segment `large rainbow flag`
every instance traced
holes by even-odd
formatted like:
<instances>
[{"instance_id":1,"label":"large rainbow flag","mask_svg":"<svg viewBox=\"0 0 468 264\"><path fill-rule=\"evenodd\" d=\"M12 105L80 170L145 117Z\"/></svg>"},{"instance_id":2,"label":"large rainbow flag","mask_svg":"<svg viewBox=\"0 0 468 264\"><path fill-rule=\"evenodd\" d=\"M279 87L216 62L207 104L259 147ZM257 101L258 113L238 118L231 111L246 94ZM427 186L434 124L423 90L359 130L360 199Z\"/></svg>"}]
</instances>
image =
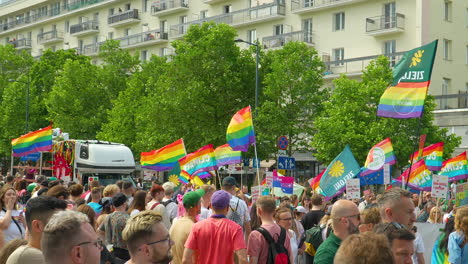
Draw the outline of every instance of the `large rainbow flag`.
<instances>
[{"instance_id":1,"label":"large rainbow flag","mask_svg":"<svg viewBox=\"0 0 468 264\"><path fill-rule=\"evenodd\" d=\"M215 154L212 143L201 148L194 152L187 155L178 160L181 168L181 169L187 172L191 175L195 175L202 172L207 171L215 170L218 168L216 160Z\"/></svg>"},{"instance_id":2,"label":"large rainbow flag","mask_svg":"<svg viewBox=\"0 0 468 264\"><path fill-rule=\"evenodd\" d=\"M235 164L242 163L242 160L241 151L233 151L229 144L225 144L221 146L220 146L215 149L215 153L218 167L231 164Z\"/></svg>"},{"instance_id":3,"label":"large rainbow flag","mask_svg":"<svg viewBox=\"0 0 468 264\"><path fill-rule=\"evenodd\" d=\"M424 158L415 163L411 167L411 173L408 180L408 176L410 169L409 168L402 173L399 178L394 180L398 182L402 182L404 177L405 184L407 182L409 187L415 190L424 191L429 191L432 187L432 173L427 167L425 163Z\"/></svg>"},{"instance_id":4,"label":"large rainbow flag","mask_svg":"<svg viewBox=\"0 0 468 264\"><path fill-rule=\"evenodd\" d=\"M441 169L442 165L443 158L444 142L440 142L424 148L422 154L422 158L424 158L427 166L429 170L434 171L438 171ZM413 163L417 161L419 150L411 155L410 160L413 159Z\"/></svg>"},{"instance_id":5,"label":"large rainbow flag","mask_svg":"<svg viewBox=\"0 0 468 264\"><path fill-rule=\"evenodd\" d=\"M48 126L39 130L28 133L12 140L11 143L12 144L13 156L18 157L25 156L29 154L37 152L50 151L52 148L52 125Z\"/></svg>"},{"instance_id":6,"label":"large rainbow flag","mask_svg":"<svg viewBox=\"0 0 468 264\"><path fill-rule=\"evenodd\" d=\"M447 175L449 178L449 182L451 182L459 180L468 179L468 167L467 156L466 151L453 158L449 159L444 162L443 162L441 170L439 174L442 175Z\"/></svg>"},{"instance_id":7,"label":"large rainbow flag","mask_svg":"<svg viewBox=\"0 0 468 264\"><path fill-rule=\"evenodd\" d=\"M363 176L373 173L382 169L385 163L386 164L392 165L396 163L396 158L394 154L392 144L390 138L387 138L382 141L378 143L370 149L364 166L361 171L360 175Z\"/></svg>"},{"instance_id":8,"label":"large rainbow flag","mask_svg":"<svg viewBox=\"0 0 468 264\"><path fill-rule=\"evenodd\" d=\"M233 150L247 152L250 145L255 144L255 135L253 125L252 115L250 105L240 110L233 116L227 129L226 140Z\"/></svg>"},{"instance_id":9,"label":"large rainbow flag","mask_svg":"<svg viewBox=\"0 0 468 264\"><path fill-rule=\"evenodd\" d=\"M178 161L181 158L186 155L185 145L182 138L176 141L159 149L148 152L142 152L141 155L140 161L143 168L152 169L152 170L161 171L171 170Z\"/></svg>"},{"instance_id":10,"label":"large rainbow flag","mask_svg":"<svg viewBox=\"0 0 468 264\"><path fill-rule=\"evenodd\" d=\"M377 116L396 118L412 118L421 117L424 106L424 102L430 82L432 70L437 48L438 41L436 40L428 44L406 52L395 66L393 70L393 83L386 90L380 99L377 112Z\"/></svg>"}]
</instances>

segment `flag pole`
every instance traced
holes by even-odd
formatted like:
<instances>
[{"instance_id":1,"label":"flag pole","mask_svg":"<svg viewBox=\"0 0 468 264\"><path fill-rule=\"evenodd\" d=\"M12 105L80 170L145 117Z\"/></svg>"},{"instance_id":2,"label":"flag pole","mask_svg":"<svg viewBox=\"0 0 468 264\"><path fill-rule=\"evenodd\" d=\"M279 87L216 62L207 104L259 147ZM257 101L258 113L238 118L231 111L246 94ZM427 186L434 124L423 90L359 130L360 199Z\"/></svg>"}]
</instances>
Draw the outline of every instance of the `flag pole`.
<instances>
[{"instance_id":1,"label":"flag pole","mask_svg":"<svg viewBox=\"0 0 468 264\"><path fill-rule=\"evenodd\" d=\"M11 161L10 166L11 164L10 169L11 176L14 176L13 173L14 157L13 154L13 149L11 152Z\"/></svg>"},{"instance_id":2,"label":"flag pole","mask_svg":"<svg viewBox=\"0 0 468 264\"><path fill-rule=\"evenodd\" d=\"M256 165L257 169L256 167L257 171L257 181L258 181L257 185L260 185L259 169L260 164L258 163L260 163L258 159L256 146L256 142L254 145L254 150L255 154L256 162L258 162L257 167Z\"/></svg>"},{"instance_id":3,"label":"flag pole","mask_svg":"<svg viewBox=\"0 0 468 264\"><path fill-rule=\"evenodd\" d=\"M43 158L43 154L44 153L40 152L40 162L39 166L40 164L39 168L40 172L39 170L39 175L42 175L42 166Z\"/></svg>"}]
</instances>

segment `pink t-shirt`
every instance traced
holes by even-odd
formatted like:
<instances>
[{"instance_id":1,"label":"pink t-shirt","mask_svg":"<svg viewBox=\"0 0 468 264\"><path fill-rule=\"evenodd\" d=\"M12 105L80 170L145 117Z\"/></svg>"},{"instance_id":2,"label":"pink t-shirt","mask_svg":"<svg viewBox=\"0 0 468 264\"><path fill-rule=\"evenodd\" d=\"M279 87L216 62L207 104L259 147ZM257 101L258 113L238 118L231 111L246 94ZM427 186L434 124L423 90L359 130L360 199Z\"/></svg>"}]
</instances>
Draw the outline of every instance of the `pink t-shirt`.
<instances>
[{"instance_id":1,"label":"pink t-shirt","mask_svg":"<svg viewBox=\"0 0 468 264\"><path fill-rule=\"evenodd\" d=\"M208 264L215 263L225 263L227 264L234 263L234 251L246 248L242 227L236 223L226 218L211 218L211 217L194 224L191 232L185 244L185 247L196 251L198 255L196 264L204 263Z\"/></svg>"},{"instance_id":2,"label":"pink t-shirt","mask_svg":"<svg viewBox=\"0 0 468 264\"><path fill-rule=\"evenodd\" d=\"M269 244L261 233L255 230L251 232L248 240L247 255L251 257L258 257L258 263L266 263L268 256ZM266 225L262 225L261 227L265 228L270 234L275 241L277 241L279 237L281 230L279 224L270 224ZM289 237L286 230L286 236L285 240L284 245L287 250L290 257L291 257L291 246Z\"/></svg>"}]
</instances>

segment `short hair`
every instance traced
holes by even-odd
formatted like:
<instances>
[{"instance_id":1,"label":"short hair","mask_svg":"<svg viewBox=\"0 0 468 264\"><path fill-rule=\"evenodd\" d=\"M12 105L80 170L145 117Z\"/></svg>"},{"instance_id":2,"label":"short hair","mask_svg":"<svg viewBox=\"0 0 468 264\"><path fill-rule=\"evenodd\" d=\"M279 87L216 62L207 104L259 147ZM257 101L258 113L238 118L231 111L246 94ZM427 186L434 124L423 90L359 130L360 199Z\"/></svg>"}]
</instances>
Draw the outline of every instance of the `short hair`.
<instances>
[{"instance_id":1,"label":"short hair","mask_svg":"<svg viewBox=\"0 0 468 264\"><path fill-rule=\"evenodd\" d=\"M83 186L80 184L74 184L69 187L69 191L71 195L72 196L77 197L75 196L80 196L83 192Z\"/></svg>"},{"instance_id":2,"label":"short hair","mask_svg":"<svg viewBox=\"0 0 468 264\"><path fill-rule=\"evenodd\" d=\"M59 180L52 180L54 181L50 181L48 184L48 188L52 188L53 187L61 184Z\"/></svg>"},{"instance_id":3,"label":"short hair","mask_svg":"<svg viewBox=\"0 0 468 264\"><path fill-rule=\"evenodd\" d=\"M91 195L95 195L100 194L102 193L102 189L98 187L97 188L93 188L91 191Z\"/></svg>"},{"instance_id":4,"label":"short hair","mask_svg":"<svg viewBox=\"0 0 468 264\"><path fill-rule=\"evenodd\" d=\"M98 180L94 180L90 182L89 183L89 189L91 190L96 187L100 187L100 184Z\"/></svg>"},{"instance_id":5,"label":"short hair","mask_svg":"<svg viewBox=\"0 0 468 264\"><path fill-rule=\"evenodd\" d=\"M378 206L380 209L381 215L384 216L384 212L386 208L394 208L400 203L401 199L401 198L406 197L411 199L411 193L408 191L397 187L385 191L379 198L377 201Z\"/></svg>"},{"instance_id":6,"label":"short hair","mask_svg":"<svg viewBox=\"0 0 468 264\"><path fill-rule=\"evenodd\" d=\"M143 211L129 218L124 229L122 233L122 237L127 243L128 250L132 253L136 253L136 252L143 242L149 242L149 241L153 235L153 226L158 223L162 223L162 216L159 214L151 210L147 211Z\"/></svg>"},{"instance_id":7,"label":"short hair","mask_svg":"<svg viewBox=\"0 0 468 264\"><path fill-rule=\"evenodd\" d=\"M202 188L205 192L206 195L207 193L216 191L216 189L213 185L209 185L205 184L206 185L201 186L201 190Z\"/></svg>"},{"instance_id":8,"label":"short hair","mask_svg":"<svg viewBox=\"0 0 468 264\"><path fill-rule=\"evenodd\" d=\"M13 182L14 180L14 176L9 175L9 176L6 177L6 182L8 183L9 182Z\"/></svg>"},{"instance_id":9,"label":"short hair","mask_svg":"<svg viewBox=\"0 0 468 264\"><path fill-rule=\"evenodd\" d=\"M322 195L316 194L314 194L311 199L312 206L313 205L318 206L322 205L323 201L323 199Z\"/></svg>"},{"instance_id":10,"label":"short hair","mask_svg":"<svg viewBox=\"0 0 468 264\"><path fill-rule=\"evenodd\" d=\"M45 226L41 241L41 247L46 263L61 263L65 258L72 246L78 243L78 239L82 239L77 234L81 234L81 225L84 223L89 223L88 217L84 214L76 211L66 210L68 211L61 211L56 213L50 218L49 223Z\"/></svg>"},{"instance_id":11,"label":"short hair","mask_svg":"<svg viewBox=\"0 0 468 264\"><path fill-rule=\"evenodd\" d=\"M95 226L95 221L96 213L92 207L88 205L84 204L81 205L77 207L77 212L80 212L84 214L88 217L89 222L93 228L94 230Z\"/></svg>"},{"instance_id":12,"label":"short hair","mask_svg":"<svg viewBox=\"0 0 468 264\"><path fill-rule=\"evenodd\" d=\"M64 199L68 199L69 195L69 193L66 187L62 185L57 185L51 188L47 191L47 196L56 197L54 198L64 197Z\"/></svg>"},{"instance_id":13,"label":"short hair","mask_svg":"<svg viewBox=\"0 0 468 264\"><path fill-rule=\"evenodd\" d=\"M346 238L341 244L334 258L334 264L358 264L362 263L371 264L379 264L384 263L389 264L393 264L394 262L392 251L389 243L385 236L381 234L376 234L372 232L367 232L359 234L354 234Z\"/></svg>"},{"instance_id":14,"label":"short hair","mask_svg":"<svg viewBox=\"0 0 468 264\"><path fill-rule=\"evenodd\" d=\"M280 219L280 215L283 213L288 213L292 216L293 215L291 209L290 209L286 207L280 207L276 209L275 214L275 219L277 223Z\"/></svg>"},{"instance_id":15,"label":"short hair","mask_svg":"<svg viewBox=\"0 0 468 264\"><path fill-rule=\"evenodd\" d=\"M273 214L275 211L276 207L276 203L274 198L269 196L261 196L257 199L256 204L257 208L259 208L264 212L269 214Z\"/></svg>"},{"instance_id":16,"label":"short hair","mask_svg":"<svg viewBox=\"0 0 468 264\"><path fill-rule=\"evenodd\" d=\"M383 223L379 224L374 227L374 232L378 234L384 234L387 238L390 244L392 244L394 239L412 241L415 239L415 235L408 229L403 225L401 225L395 222L391 222L389 223Z\"/></svg>"},{"instance_id":17,"label":"short hair","mask_svg":"<svg viewBox=\"0 0 468 264\"><path fill-rule=\"evenodd\" d=\"M364 224L372 224L376 225L380 223L381 223L382 220L379 209L374 207L372 208L368 208L364 210L361 214L361 223Z\"/></svg>"},{"instance_id":18,"label":"short hair","mask_svg":"<svg viewBox=\"0 0 468 264\"><path fill-rule=\"evenodd\" d=\"M58 210L65 210L67 207L67 203L63 200L58 199L54 197L46 196L39 196L29 200L26 205L25 217L28 228L31 230L32 226L32 220L40 220L45 226L48 222L50 217Z\"/></svg>"},{"instance_id":19,"label":"short hair","mask_svg":"<svg viewBox=\"0 0 468 264\"><path fill-rule=\"evenodd\" d=\"M157 193L164 192L164 190L161 186L157 184L153 184L153 186L151 188L150 192L152 197L154 198L154 197Z\"/></svg>"},{"instance_id":20,"label":"short hair","mask_svg":"<svg viewBox=\"0 0 468 264\"><path fill-rule=\"evenodd\" d=\"M116 182L116 185L120 188L118 189L122 189L123 183L123 182L124 181L120 180Z\"/></svg>"},{"instance_id":21,"label":"short hair","mask_svg":"<svg viewBox=\"0 0 468 264\"><path fill-rule=\"evenodd\" d=\"M120 190L119 186L115 184L110 184L105 187L103 191L103 196L106 197L111 197L118 193Z\"/></svg>"},{"instance_id":22,"label":"short hair","mask_svg":"<svg viewBox=\"0 0 468 264\"><path fill-rule=\"evenodd\" d=\"M36 179L36 182L39 184L47 179L46 178L44 175L38 175Z\"/></svg>"},{"instance_id":23,"label":"short hair","mask_svg":"<svg viewBox=\"0 0 468 264\"><path fill-rule=\"evenodd\" d=\"M122 190L126 190L134 186L133 185L130 181L123 181L122 186Z\"/></svg>"},{"instance_id":24,"label":"short hair","mask_svg":"<svg viewBox=\"0 0 468 264\"><path fill-rule=\"evenodd\" d=\"M174 184L171 182L165 182L162 186L164 190L165 194L166 195L170 195L174 193Z\"/></svg>"}]
</instances>

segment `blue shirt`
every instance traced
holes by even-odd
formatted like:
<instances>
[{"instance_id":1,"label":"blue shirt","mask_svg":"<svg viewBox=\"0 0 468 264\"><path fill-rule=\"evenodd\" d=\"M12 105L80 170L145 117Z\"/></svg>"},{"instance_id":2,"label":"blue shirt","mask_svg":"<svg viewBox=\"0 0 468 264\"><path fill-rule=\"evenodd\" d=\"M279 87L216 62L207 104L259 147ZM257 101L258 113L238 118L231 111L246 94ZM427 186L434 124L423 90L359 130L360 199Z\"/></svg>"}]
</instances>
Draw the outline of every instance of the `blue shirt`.
<instances>
[{"instance_id":1,"label":"blue shirt","mask_svg":"<svg viewBox=\"0 0 468 264\"><path fill-rule=\"evenodd\" d=\"M102 205L98 204L100 203L91 202L87 204L94 210L96 214L100 214L102 211Z\"/></svg>"},{"instance_id":2,"label":"blue shirt","mask_svg":"<svg viewBox=\"0 0 468 264\"><path fill-rule=\"evenodd\" d=\"M448 246L449 257L448 260L449 262L455 264L463 264L468 263L468 243L463 246L465 247L461 248L461 246L464 241L464 236L465 235L460 232L453 232L449 235Z\"/></svg>"}]
</instances>

